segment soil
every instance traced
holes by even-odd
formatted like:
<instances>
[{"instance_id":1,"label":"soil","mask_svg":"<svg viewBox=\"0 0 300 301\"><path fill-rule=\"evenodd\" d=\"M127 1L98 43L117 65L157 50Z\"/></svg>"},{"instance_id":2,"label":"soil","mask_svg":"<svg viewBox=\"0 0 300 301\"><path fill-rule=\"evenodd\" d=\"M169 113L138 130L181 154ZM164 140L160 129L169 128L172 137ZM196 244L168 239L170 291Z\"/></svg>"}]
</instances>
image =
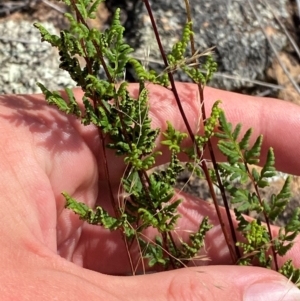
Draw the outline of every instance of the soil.
<instances>
[{"instance_id":1,"label":"soil","mask_svg":"<svg viewBox=\"0 0 300 301\"><path fill-rule=\"evenodd\" d=\"M19 22L19 21L26 20L33 23L37 21L42 22L46 21L52 23L56 28L61 29L65 28L67 24L63 14L67 8L60 2L52 0L34 0L22 1L2 0L0 6L0 23L12 20ZM277 97L284 100L300 104L300 96L294 85L292 84L283 70L278 60L274 60L272 64L267 72L269 84L275 84L281 86L281 90L271 89L268 93L259 86L255 86L249 89L242 89L237 92L250 93L256 95L263 94ZM300 83L300 70L299 57L296 52L291 46L288 46L278 54L278 58L286 67L296 83ZM297 45L300 45L300 25L299 16L297 15L298 9L296 2L291 0L287 2L287 9L289 16L284 21L287 31ZM196 195L209 200L210 198L205 182L201 182L189 174L183 174L177 185L181 187L185 186L185 190ZM97 17L90 25L101 30L107 26L107 21L111 15L111 10L115 5L114 1L108 0L106 5L103 3L97 13ZM289 207L284 215L279 219L278 224L283 224L290 215L292 209L299 206L300 194L300 181L298 177L293 177L292 186L293 195ZM273 181L268 192L264 192L266 198L270 197L271 194L279 191L282 186L284 180L284 176L279 176L277 180ZM131 1L118 1L122 7L130 7ZM273 28L267 28L266 33L271 36Z\"/></svg>"}]
</instances>

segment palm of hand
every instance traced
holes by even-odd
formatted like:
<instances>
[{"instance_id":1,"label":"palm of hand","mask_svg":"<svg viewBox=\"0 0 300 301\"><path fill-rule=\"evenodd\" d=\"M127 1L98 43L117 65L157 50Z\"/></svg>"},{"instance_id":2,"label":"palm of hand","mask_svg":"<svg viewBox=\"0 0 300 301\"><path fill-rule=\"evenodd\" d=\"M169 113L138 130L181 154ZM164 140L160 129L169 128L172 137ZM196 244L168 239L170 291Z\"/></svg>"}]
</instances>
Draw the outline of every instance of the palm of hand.
<instances>
[{"instance_id":1,"label":"palm of hand","mask_svg":"<svg viewBox=\"0 0 300 301\"><path fill-rule=\"evenodd\" d=\"M64 191L86 203L90 206L94 206L99 191L98 202L109 210L109 199L106 179L104 169L99 173L98 164L103 164L97 130L91 126L85 128L77 121L58 112L55 107L49 107L41 96L13 96L9 98L2 97L1 124L6 146L5 154L8 164L14 164L14 173L10 175L10 185L18 178L20 188L23 192L16 202L21 202L25 206L19 206L14 213L14 217L21 221L23 216L26 227L41 243L40 248L45 247L67 259L79 265L108 273L121 272L114 269L118 266L124 266L124 251L120 245L124 246L119 239L120 233L112 234L100 227L94 227L82 222L71 211L63 210L65 201L60 192ZM119 169L114 171L112 175L116 185L121 172L122 164ZM6 200L10 199L10 193L17 193L6 188L7 193ZM104 264L108 260L111 264ZM6 204L7 208L13 205Z\"/></svg>"},{"instance_id":2,"label":"palm of hand","mask_svg":"<svg viewBox=\"0 0 300 301\"><path fill-rule=\"evenodd\" d=\"M0 236L3 260L1 266L3 271L8 266L19 269L22 280L20 287L20 295L15 291L9 291L7 296L11 297L13 293L17 296L21 296L21 288L32 289L32 295L36 300L37 294L31 284L33 274L36 281L36 287L42 286L46 278L52 286L62 288L60 292L54 291L54 295L63 298L69 284L72 289L72 294L78 298L82 296L108 296L94 287L99 287L104 276L82 268L82 267L110 274L122 274L130 272L125 247L119 232L112 233L99 227L91 226L81 221L69 211L63 210L65 202L60 192L65 191L75 198L92 206L99 204L111 212L109 192L103 161L102 145L98 142L98 131L92 127L84 127L74 119L58 112L56 108L47 106L43 97L37 96L0 96L0 131L2 144L0 166L1 174L0 189L2 196L0 207L1 212L5 212L2 217L2 226ZM185 217L180 226L192 230L197 228L202 215L208 215L216 227L207 237L208 256L216 263L230 263L228 252L224 252L225 244L213 210L208 204L197 204L190 198L186 198L180 213ZM106 158L109 165L110 175L113 191L117 193L120 178L125 167L121 160L117 162L113 152L108 152ZM165 111L174 107L168 102L165 108L156 105L156 113L153 117L156 126L163 127L165 123L165 115L177 122L178 129L183 126L178 120L177 113ZM190 102L187 106L191 120L197 120L197 105ZM14 284L16 275L4 273L5 280ZM120 283L124 284L123 280L114 278L113 284ZM126 284L129 289L133 282L127 280ZM83 295L80 289L84 284L86 289ZM158 277L164 280L166 284L170 279ZM222 275L221 268L218 268L218 275ZM30 278L23 277L30 271ZM81 286L73 287L80 280ZM167 97L161 96L158 101ZM80 91L76 94L80 99ZM214 271L213 266L210 271ZM296 168L295 164L291 167Z\"/></svg>"}]
</instances>

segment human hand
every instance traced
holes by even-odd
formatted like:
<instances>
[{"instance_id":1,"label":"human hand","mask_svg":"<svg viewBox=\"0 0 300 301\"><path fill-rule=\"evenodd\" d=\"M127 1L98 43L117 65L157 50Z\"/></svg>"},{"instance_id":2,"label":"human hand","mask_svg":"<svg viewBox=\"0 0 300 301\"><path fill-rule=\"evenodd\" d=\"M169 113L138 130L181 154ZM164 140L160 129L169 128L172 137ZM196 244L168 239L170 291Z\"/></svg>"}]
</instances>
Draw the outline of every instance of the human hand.
<instances>
[{"instance_id":1,"label":"human hand","mask_svg":"<svg viewBox=\"0 0 300 301\"><path fill-rule=\"evenodd\" d=\"M3 300L146 300L300 300L300 293L282 276L270 270L253 267L230 266L230 257L213 206L205 202L196 202L194 198L183 195L184 201L180 209L182 217L179 227L195 231L203 217L208 215L215 226L207 235L206 242L207 255L211 260L210 265L154 274L132 277L109 276L104 274L124 275L131 272L120 233L112 232L82 222L71 211L63 210L65 201L60 192L65 191L78 200L85 202L90 206L100 204L110 210L108 191L103 168L103 157L97 131L93 126L84 127L71 116L67 116L48 106L41 95L13 96L0 96L0 117L1 157L0 161L1 221L0 240L1 248L1 296ZM205 88L205 97L207 112L215 100L222 99L227 118L233 123L242 122L244 128L254 127L253 138L261 133L265 136L264 151L270 146L274 147L278 169L295 174L300 173L300 166L296 147L300 141L300 122L299 118L300 108L291 104L269 99L257 99L247 96ZM166 117L179 129L185 128L171 93L159 87L151 86L150 93L153 127L165 128ZM197 129L200 115L195 85L178 84L184 108L191 124ZM106 152L113 186L116 193L124 168L122 160L118 161L112 152ZM299 268L300 264L299 252L300 243L298 238L294 247L287 255ZM131 85L132 92L137 94L137 86ZM80 99L83 92L76 90L76 96ZM165 159L162 155L160 164ZM274 226L274 232L279 230Z\"/></svg>"}]
</instances>

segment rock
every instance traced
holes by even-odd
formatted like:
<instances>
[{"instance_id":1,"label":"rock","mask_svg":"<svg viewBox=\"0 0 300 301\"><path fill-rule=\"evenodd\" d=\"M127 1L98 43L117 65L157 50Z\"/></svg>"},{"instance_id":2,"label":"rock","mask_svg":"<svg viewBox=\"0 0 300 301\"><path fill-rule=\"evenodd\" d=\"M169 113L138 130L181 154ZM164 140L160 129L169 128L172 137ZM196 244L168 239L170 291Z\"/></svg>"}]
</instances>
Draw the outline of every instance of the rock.
<instances>
[{"instance_id":1,"label":"rock","mask_svg":"<svg viewBox=\"0 0 300 301\"><path fill-rule=\"evenodd\" d=\"M243 78L265 80L265 72L271 64L274 56L263 32L247 1L232 1L216 0L212 1L200 0L190 1L194 25L196 48L203 50L216 45L215 57L219 66L218 71L224 73L237 76L241 80L234 80L216 76L210 84L212 86L229 90L235 90L253 86L253 84L242 80ZM145 51L150 50L150 67L161 72L165 67L153 62L161 59L156 43L148 14L142 1L135 2L125 22L127 40L136 50L136 56L144 59ZM165 50L169 50L172 45L179 39L186 20L185 6L183 0L168 0L164 1L151 1L151 5ZM278 31L278 26L269 8L262 6L259 0L253 0L252 3L267 34L274 44L278 52L286 45L286 36ZM287 18L288 16L285 5L286 0L272 1L272 10L281 18ZM185 75L179 74L178 79L184 81L188 80Z\"/></svg>"},{"instance_id":2,"label":"rock","mask_svg":"<svg viewBox=\"0 0 300 301\"><path fill-rule=\"evenodd\" d=\"M38 81L44 84L51 90L55 90L62 89L68 86L72 88L75 84L66 71L58 69L59 59L57 51L49 44L45 42L41 42L39 31L33 26L32 22L8 20L8 21L0 23L0 63L1 67L0 80L0 94L23 93L39 93L40 89L36 84ZM43 23L42 25L48 29L51 33L55 34L59 33L51 23Z\"/></svg>"},{"instance_id":3,"label":"rock","mask_svg":"<svg viewBox=\"0 0 300 301\"><path fill-rule=\"evenodd\" d=\"M279 64L278 60L274 60L270 69L269 69L267 74L280 85L284 88L278 93L278 98L295 103L296 104L300 105L300 96L298 92L290 81L287 75ZM286 67L290 74L299 85L300 82L300 76L299 78L300 71L300 67L297 61L290 55L283 52L278 54L281 61Z\"/></svg>"}]
</instances>

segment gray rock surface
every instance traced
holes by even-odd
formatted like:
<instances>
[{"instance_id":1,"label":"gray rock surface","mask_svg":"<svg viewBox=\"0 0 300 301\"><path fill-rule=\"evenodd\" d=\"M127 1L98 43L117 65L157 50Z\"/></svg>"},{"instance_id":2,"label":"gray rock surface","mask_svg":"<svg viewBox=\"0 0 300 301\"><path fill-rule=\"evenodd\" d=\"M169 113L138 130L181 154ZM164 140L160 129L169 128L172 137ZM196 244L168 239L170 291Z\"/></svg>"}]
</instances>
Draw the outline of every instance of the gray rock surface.
<instances>
[{"instance_id":1,"label":"gray rock surface","mask_svg":"<svg viewBox=\"0 0 300 301\"><path fill-rule=\"evenodd\" d=\"M253 86L250 82L243 81L242 78L266 80L266 71L271 64L274 56L259 25L246 0L235 1L223 0L206 1L202 0L192 0L191 5L194 24L196 47L203 51L212 46L216 46L215 56L219 66L219 72L238 76L241 80L234 80L216 76L209 85L230 90L235 90ZM10 20L0 23L0 93L35 93L40 91L35 82L40 81L45 84L51 89L59 89L75 85L67 73L58 69L59 59L55 49L46 43L41 43L38 31L33 27L31 22ZM149 65L160 72L165 68L157 62L161 60L147 12L142 1L133 0L119 1L108 0L107 4L113 11L117 5L123 7L122 18L126 28L126 37L128 41L136 50L135 55L140 58L145 58L145 52L150 51ZM166 50L170 50L171 46L179 39L186 19L184 1L180 0L168 0L164 1L151 1L151 6L158 24L160 34ZM261 5L259 0L253 0L252 3L260 17L262 24L274 43L277 50L281 50L286 44L286 36L279 31L271 11ZM272 8L280 18L288 17L285 5L286 0L272 1ZM58 32L51 23L43 24L53 33ZM184 81L188 80L185 75L179 74L176 79Z\"/></svg>"},{"instance_id":2,"label":"gray rock surface","mask_svg":"<svg viewBox=\"0 0 300 301\"><path fill-rule=\"evenodd\" d=\"M194 0L190 2L194 25L196 47L203 50L216 45L215 56L219 66L218 71L237 76L243 78L265 80L265 72L270 65L274 57L258 21L246 0L235 1L223 0L208 1L204 0ZM179 39L186 20L185 5L183 0L165 0L163 1L151 1L151 7L156 20L165 50L169 50L172 45ZM147 12L143 2L139 1L135 6L134 14L129 15L125 24L129 43L137 49L136 56L141 58L145 56L145 50L150 49L150 60L161 60ZM261 5L259 0L251 0L263 26L278 51L286 45L286 36L281 33L270 9ZM241 80L235 81L220 77L216 77L211 83L212 86L233 90L252 85ZM272 8L280 18L288 17L286 9L286 0L272 1ZM157 64L150 63L151 67L160 71L165 68ZM178 79L186 81L187 77L181 74Z\"/></svg>"},{"instance_id":3,"label":"gray rock surface","mask_svg":"<svg viewBox=\"0 0 300 301\"><path fill-rule=\"evenodd\" d=\"M59 63L58 53L46 42L42 43L38 30L33 26L31 22L25 21L18 21L8 20L10 21L0 23L0 64L1 68L0 77L0 94L23 93L39 93L40 89L36 84L38 81L46 85L48 89L56 90L65 88L67 86L74 86L74 83L65 71L58 69ZM42 23L52 34L57 34L57 31L51 23Z\"/></svg>"}]
</instances>

